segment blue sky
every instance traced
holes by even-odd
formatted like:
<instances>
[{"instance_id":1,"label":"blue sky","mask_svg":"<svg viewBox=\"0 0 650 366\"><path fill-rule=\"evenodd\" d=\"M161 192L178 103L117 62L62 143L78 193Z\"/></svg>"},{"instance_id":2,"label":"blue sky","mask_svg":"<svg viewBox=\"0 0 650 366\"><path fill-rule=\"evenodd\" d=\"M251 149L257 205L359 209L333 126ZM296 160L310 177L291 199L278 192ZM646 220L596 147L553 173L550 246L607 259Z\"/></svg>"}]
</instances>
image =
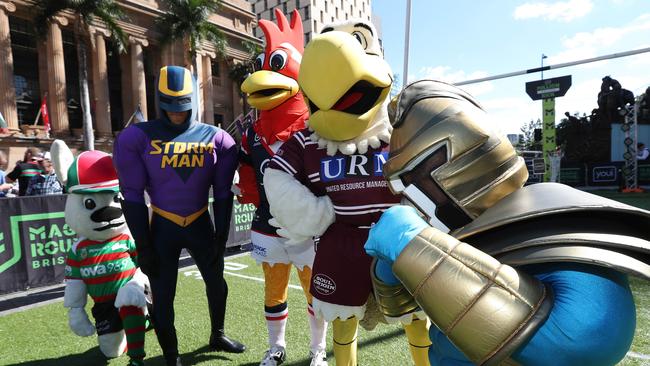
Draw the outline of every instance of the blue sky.
<instances>
[{"instance_id":1,"label":"blue sky","mask_svg":"<svg viewBox=\"0 0 650 366\"><path fill-rule=\"evenodd\" d=\"M548 55L543 64L550 65L643 48L650 47L650 0L554 0L524 1L502 0L485 1L473 0L436 1L428 0L412 0L411 33L409 64L409 81L425 78L456 82L539 67L542 54ZM572 85L565 97L556 99L556 124L566 111L586 113L597 107L596 100L602 77L608 74L620 81L623 87L640 95L650 83L650 52L638 55L543 72L545 78L572 75ZM525 92L525 82L541 79L537 73L465 86L485 107L494 123L504 133L518 133L521 125L531 120L541 118L541 101L532 101ZM373 13L380 18L385 56L395 73L403 80L404 31L406 0L372 0Z\"/></svg>"}]
</instances>

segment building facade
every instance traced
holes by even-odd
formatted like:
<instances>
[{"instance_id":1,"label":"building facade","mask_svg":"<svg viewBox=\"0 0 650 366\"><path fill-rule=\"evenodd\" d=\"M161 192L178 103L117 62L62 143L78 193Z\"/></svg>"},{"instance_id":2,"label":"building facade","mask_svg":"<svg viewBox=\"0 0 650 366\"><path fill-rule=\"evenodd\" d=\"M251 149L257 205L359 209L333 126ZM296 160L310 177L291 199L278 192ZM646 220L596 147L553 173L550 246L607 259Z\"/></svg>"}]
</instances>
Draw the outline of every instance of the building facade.
<instances>
[{"instance_id":1,"label":"building facade","mask_svg":"<svg viewBox=\"0 0 650 366\"><path fill-rule=\"evenodd\" d=\"M322 29L324 24L351 19L357 19L372 20L371 4L370 0L249 0L253 7L253 12L257 15L257 19L276 20L273 11L277 7L285 14L290 14L294 9L298 9L303 21L303 27L305 34L305 43L312 39L313 34L318 34ZM262 29L256 28L255 35L259 38L263 37Z\"/></svg>"},{"instance_id":2,"label":"building facade","mask_svg":"<svg viewBox=\"0 0 650 366\"><path fill-rule=\"evenodd\" d=\"M52 141L28 136L43 131L42 118L38 118L41 104L45 99L48 109L51 128L50 136L63 139L73 146L81 145L82 112L80 107L78 66L73 13L61 13L48 27L46 39L38 38L35 31L33 4L31 0L0 0L0 110L9 127L10 134L0 135L0 149L7 150L18 147L48 144ZM139 109L145 119L156 117L155 94L155 82L159 68L164 65L176 65L189 66L182 41L163 46L154 20L165 12L162 0L116 0L129 19L117 22L129 37L126 53L119 53L112 43L109 31L100 23L91 25L78 39L86 45L90 99L97 149L110 150L113 135L120 131ZM245 109L238 85L228 77L231 66L250 59L245 46L247 42L260 43L253 32L257 17L252 11L252 5L245 0L222 0L220 10L211 16L210 21L218 26L227 38L226 55L218 55L212 44L202 44L197 56L197 75L199 86L201 121L210 124L228 124Z\"/></svg>"}]
</instances>

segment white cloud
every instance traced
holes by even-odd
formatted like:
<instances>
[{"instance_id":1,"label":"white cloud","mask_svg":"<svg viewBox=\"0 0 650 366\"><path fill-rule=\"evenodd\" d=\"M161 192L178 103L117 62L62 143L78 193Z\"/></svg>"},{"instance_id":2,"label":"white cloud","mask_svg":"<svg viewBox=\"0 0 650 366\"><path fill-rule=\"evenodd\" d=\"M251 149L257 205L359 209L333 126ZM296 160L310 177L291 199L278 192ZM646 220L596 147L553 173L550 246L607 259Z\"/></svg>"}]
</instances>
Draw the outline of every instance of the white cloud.
<instances>
[{"instance_id":1,"label":"white cloud","mask_svg":"<svg viewBox=\"0 0 650 366\"><path fill-rule=\"evenodd\" d=\"M463 81L477 79L487 77L487 73L483 71L477 71L469 73L462 70L452 70L452 68L448 66L436 66L434 67L425 67L420 70L418 79L432 79L442 81L449 83L455 83ZM462 86L463 89L475 96L487 93L493 90L493 85L489 82L482 82L484 83L473 84Z\"/></svg>"},{"instance_id":2,"label":"white cloud","mask_svg":"<svg viewBox=\"0 0 650 366\"><path fill-rule=\"evenodd\" d=\"M593 2L590 0L569 0L550 3L544 2L526 3L517 7L514 12L514 18L519 20L523 19L542 18L546 20L568 22L574 19L580 18L588 14L593 9Z\"/></svg>"},{"instance_id":3,"label":"white cloud","mask_svg":"<svg viewBox=\"0 0 650 366\"><path fill-rule=\"evenodd\" d=\"M634 38L645 39L650 38L650 12L639 16L634 20L626 25L621 27L614 27L598 28L590 32L580 32L570 37L566 37L561 41L565 49L557 54L549 56L548 64L555 64L591 58L604 55L603 49L611 48L626 39ZM596 67L596 64L590 64L586 67ZM638 46L634 48L642 48L648 46ZM597 63L602 65L604 61Z\"/></svg>"},{"instance_id":4,"label":"white cloud","mask_svg":"<svg viewBox=\"0 0 650 366\"><path fill-rule=\"evenodd\" d=\"M485 98L477 98L487 113L489 121L494 128L504 135L512 133L518 134L522 125L532 120L535 120L541 117L542 109L541 104L531 100L526 94L519 96L515 96L497 97L489 99Z\"/></svg>"},{"instance_id":5,"label":"white cloud","mask_svg":"<svg viewBox=\"0 0 650 366\"><path fill-rule=\"evenodd\" d=\"M618 28L614 27L598 28L591 32L580 32L571 37L563 39L562 43L567 48L572 49L584 47L605 47L613 45L621 40L625 37L635 33L642 32L650 30L650 12L639 16L633 21L626 25Z\"/></svg>"}]
</instances>

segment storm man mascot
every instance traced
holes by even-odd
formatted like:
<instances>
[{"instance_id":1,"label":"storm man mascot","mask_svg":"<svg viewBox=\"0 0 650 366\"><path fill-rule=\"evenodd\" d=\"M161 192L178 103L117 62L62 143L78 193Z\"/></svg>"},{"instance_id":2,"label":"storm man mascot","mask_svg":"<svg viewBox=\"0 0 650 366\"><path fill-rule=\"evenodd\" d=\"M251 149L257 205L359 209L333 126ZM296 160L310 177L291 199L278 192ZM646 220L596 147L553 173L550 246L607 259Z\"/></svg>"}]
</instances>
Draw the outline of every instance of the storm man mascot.
<instances>
[{"instance_id":1,"label":"storm man mascot","mask_svg":"<svg viewBox=\"0 0 650 366\"><path fill-rule=\"evenodd\" d=\"M384 173L394 193L402 193L414 207L395 206L385 212L371 231L365 247L368 253L379 258L380 267L393 269L377 273L380 280L397 287L403 285L432 320L430 359L432 365L497 364L548 365L614 365L624 357L633 339L635 327L635 306L627 275L649 279L650 212L554 183L542 183L523 187L528 175L523 159L517 156L511 144L486 126L486 115L474 98L456 87L435 81L419 81L405 88L389 109L393 128L390 157L384 166Z\"/></svg>"}]
</instances>

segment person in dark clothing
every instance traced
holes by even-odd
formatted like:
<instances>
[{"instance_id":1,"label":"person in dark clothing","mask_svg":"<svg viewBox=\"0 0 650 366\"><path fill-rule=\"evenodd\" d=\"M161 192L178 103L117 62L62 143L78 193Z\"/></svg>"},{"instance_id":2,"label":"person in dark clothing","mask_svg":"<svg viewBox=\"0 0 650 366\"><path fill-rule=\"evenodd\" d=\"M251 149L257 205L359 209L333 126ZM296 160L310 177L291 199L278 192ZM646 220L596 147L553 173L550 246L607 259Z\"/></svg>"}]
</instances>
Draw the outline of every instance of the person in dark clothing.
<instances>
[{"instance_id":1,"label":"person in dark clothing","mask_svg":"<svg viewBox=\"0 0 650 366\"><path fill-rule=\"evenodd\" d=\"M18 162L12 171L5 176L8 183L18 181L19 185L19 196L25 196L30 180L41 173L41 168L37 162L42 159L43 156L40 149L33 147L27 149L24 155L24 159Z\"/></svg>"}]
</instances>

